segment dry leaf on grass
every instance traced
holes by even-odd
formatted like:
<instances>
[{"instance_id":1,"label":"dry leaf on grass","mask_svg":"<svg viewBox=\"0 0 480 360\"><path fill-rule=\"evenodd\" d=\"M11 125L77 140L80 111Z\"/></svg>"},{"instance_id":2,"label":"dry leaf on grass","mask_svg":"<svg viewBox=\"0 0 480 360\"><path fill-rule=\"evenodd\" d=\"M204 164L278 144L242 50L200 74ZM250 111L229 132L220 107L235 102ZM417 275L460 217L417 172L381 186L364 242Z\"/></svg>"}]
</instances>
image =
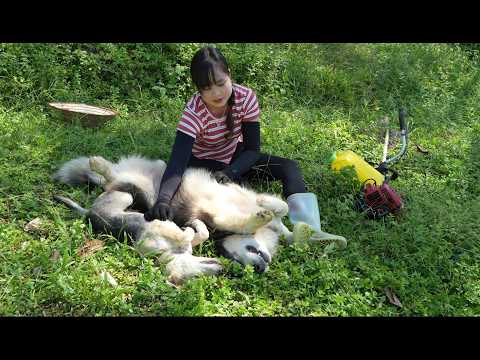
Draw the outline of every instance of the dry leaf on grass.
<instances>
[{"instance_id":1,"label":"dry leaf on grass","mask_svg":"<svg viewBox=\"0 0 480 360\"><path fill-rule=\"evenodd\" d=\"M429 151L423 148L418 144L416 144L417 151L418 151L423 154L429 154Z\"/></svg>"},{"instance_id":2,"label":"dry leaf on grass","mask_svg":"<svg viewBox=\"0 0 480 360\"><path fill-rule=\"evenodd\" d=\"M77 250L77 255L81 257L87 256L92 254L102 249L103 249L104 245L103 241L99 240L86 240L84 244Z\"/></svg>"},{"instance_id":3,"label":"dry leaf on grass","mask_svg":"<svg viewBox=\"0 0 480 360\"><path fill-rule=\"evenodd\" d=\"M387 297L390 303L401 308L402 308L402 305L400 301L396 295L393 291L393 290L388 287L387 286L384 290Z\"/></svg>"},{"instance_id":4,"label":"dry leaf on grass","mask_svg":"<svg viewBox=\"0 0 480 360\"><path fill-rule=\"evenodd\" d=\"M60 256L60 254L59 250L55 249L52 254L50 258L50 260L55 262L56 261L57 261Z\"/></svg>"},{"instance_id":5,"label":"dry leaf on grass","mask_svg":"<svg viewBox=\"0 0 480 360\"><path fill-rule=\"evenodd\" d=\"M43 227L44 225L44 221L37 217L38 218L35 218L29 222L24 226L24 231L32 233L33 232L45 233L48 231Z\"/></svg>"}]
</instances>

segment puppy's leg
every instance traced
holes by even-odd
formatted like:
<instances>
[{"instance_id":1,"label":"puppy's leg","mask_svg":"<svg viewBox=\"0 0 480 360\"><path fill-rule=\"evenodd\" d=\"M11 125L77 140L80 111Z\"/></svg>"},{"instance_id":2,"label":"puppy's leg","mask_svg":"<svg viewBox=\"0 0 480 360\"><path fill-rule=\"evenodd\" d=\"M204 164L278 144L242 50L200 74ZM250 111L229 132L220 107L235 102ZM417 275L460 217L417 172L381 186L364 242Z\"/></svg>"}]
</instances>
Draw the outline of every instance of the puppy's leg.
<instances>
[{"instance_id":1,"label":"puppy's leg","mask_svg":"<svg viewBox=\"0 0 480 360\"><path fill-rule=\"evenodd\" d=\"M102 157L100 156L93 156L89 158L89 164L91 169L104 177L108 183L110 183L114 181L116 177L116 175L113 169L113 164Z\"/></svg>"},{"instance_id":2,"label":"puppy's leg","mask_svg":"<svg viewBox=\"0 0 480 360\"><path fill-rule=\"evenodd\" d=\"M162 255L160 257L163 261L167 261L169 259L168 254L170 247L164 242L159 239L146 237L147 238L143 238L135 243L135 249L143 256L149 256Z\"/></svg>"},{"instance_id":3,"label":"puppy's leg","mask_svg":"<svg viewBox=\"0 0 480 360\"><path fill-rule=\"evenodd\" d=\"M143 256L150 255L164 254L161 256L166 257L163 261L169 261L169 254L171 251L192 253L192 246L191 244L195 234L193 228L187 227L183 232L174 222L168 221L152 220L154 221L146 223L146 228L139 239L136 244L136 248Z\"/></svg>"},{"instance_id":4,"label":"puppy's leg","mask_svg":"<svg viewBox=\"0 0 480 360\"><path fill-rule=\"evenodd\" d=\"M172 246L180 246L188 244L189 245L192 241L195 234L194 230L188 226L183 232L174 222L168 220L164 221L159 220L155 219L154 221L148 222L145 221L145 229L142 235L142 239L152 238L150 239L157 238L160 236L164 238L171 243Z\"/></svg>"},{"instance_id":5,"label":"puppy's leg","mask_svg":"<svg viewBox=\"0 0 480 360\"><path fill-rule=\"evenodd\" d=\"M153 223L154 227L152 230L160 234L167 239L172 241L174 245L179 246L186 245L190 245L194 239L195 233L191 227L186 227L184 231L173 222L168 220L164 221L154 220L150 223Z\"/></svg>"},{"instance_id":6,"label":"puppy's leg","mask_svg":"<svg viewBox=\"0 0 480 360\"><path fill-rule=\"evenodd\" d=\"M243 234L253 234L256 230L270 222L274 216L273 212L267 209L263 209L251 214L244 214L239 212L231 213L223 211L213 216L213 220L214 224L218 229Z\"/></svg>"},{"instance_id":7,"label":"puppy's leg","mask_svg":"<svg viewBox=\"0 0 480 360\"><path fill-rule=\"evenodd\" d=\"M256 198L257 205L261 207L269 210L273 212L276 217L285 217L288 213L288 204L280 198L266 194L259 194Z\"/></svg>"},{"instance_id":8,"label":"puppy's leg","mask_svg":"<svg viewBox=\"0 0 480 360\"><path fill-rule=\"evenodd\" d=\"M205 224L205 223L198 219L194 219L196 220L191 221L189 225L190 225L195 229L195 233L194 237L192 241L192 246L194 247L200 244L209 238L209 232Z\"/></svg>"},{"instance_id":9,"label":"puppy's leg","mask_svg":"<svg viewBox=\"0 0 480 360\"><path fill-rule=\"evenodd\" d=\"M283 223L280 217L275 217L270 223L265 226L270 229L276 233L279 237L283 235L284 236L287 243L290 244L293 242L293 234Z\"/></svg>"},{"instance_id":10,"label":"puppy's leg","mask_svg":"<svg viewBox=\"0 0 480 360\"><path fill-rule=\"evenodd\" d=\"M299 222L294 225L293 231L292 242L299 243L304 243L308 241L312 236L314 233L311 227L307 224L303 222Z\"/></svg>"},{"instance_id":11,"label":"puppy's leg","mask_svg":"<svg viewBox=\"0 0 480 360\"><path fill-rule=\"evenodd\" d=\"M223 269L223 268L219 260L214 258L198 257L185 253L180 254L171 254L170 260L166 266L166 270L168 275L168 280L175 285L180 285L186 280L193 277L203 275L210 275L210 276L219 274Z\"/></svg>"}]
</instances>

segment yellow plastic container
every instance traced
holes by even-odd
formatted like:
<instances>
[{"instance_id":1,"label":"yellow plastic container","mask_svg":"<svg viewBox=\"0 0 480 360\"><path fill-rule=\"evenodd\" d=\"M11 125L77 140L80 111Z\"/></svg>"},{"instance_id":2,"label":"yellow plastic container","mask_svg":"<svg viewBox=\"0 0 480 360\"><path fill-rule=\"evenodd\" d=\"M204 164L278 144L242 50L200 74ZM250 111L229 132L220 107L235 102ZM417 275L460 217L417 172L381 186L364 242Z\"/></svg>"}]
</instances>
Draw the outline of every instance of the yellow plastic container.
<instances>
[{"instance_id":1,"label":"yellow plastic container","mask_svg":"<svg viewBox=\"0 0 480 360\"><path fill-rule=\"evenodd\" d=\"M383 175L368 163L361 157L350 150L345 150L343 151L337 151L333 153L329 160L331 164L332 169L336 171L340 171L343 167L353 166L355 170L357 176L359 180L362 184L367 183L381 185L385 179Z\"/></svg>"}]
</instances>

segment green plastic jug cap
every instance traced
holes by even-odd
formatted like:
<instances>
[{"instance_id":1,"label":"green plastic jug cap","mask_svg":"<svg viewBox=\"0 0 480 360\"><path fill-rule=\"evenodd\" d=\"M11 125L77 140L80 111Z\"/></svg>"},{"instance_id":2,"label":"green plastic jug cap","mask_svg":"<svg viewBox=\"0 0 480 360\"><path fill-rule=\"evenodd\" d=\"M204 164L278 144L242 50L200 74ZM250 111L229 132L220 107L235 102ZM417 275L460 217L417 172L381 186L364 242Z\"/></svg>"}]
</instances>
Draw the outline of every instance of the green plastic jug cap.
<instances>
[{"instance_id":1,"label":"green plastic jug cap","mask_svg":"<svg viewBox=\"0 0 480 360\"><path fill-rule=\"evenodd\" d=\"M331 155L327 161L330 165L331 164L336 160L336 151L334 151Z\"/></svg>"}]
</instances>

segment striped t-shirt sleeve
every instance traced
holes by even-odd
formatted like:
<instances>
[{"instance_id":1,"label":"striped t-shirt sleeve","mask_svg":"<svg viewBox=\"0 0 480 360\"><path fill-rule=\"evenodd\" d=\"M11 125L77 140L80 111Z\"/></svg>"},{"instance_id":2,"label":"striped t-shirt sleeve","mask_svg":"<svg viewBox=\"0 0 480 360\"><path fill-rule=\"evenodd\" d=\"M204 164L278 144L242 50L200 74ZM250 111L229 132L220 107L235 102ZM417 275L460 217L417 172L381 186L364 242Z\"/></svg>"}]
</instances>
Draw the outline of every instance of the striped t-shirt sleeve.
<instances>
[{"instance_id":1,"label":"striped t-shirt sleeve","mask_svg":"<svg viewBox=\"0 0 480 360\"><path fill-rule=\"evenodd\" d=\"M177 130L190 136L196 139L197 135L201 133L202 125L201 121L193 111L187 106L184 110L181 118L177 126Z\"/></svg>"},{"instance_id":2,"label":"striped t-shirt sleeve","mask_svg":"<svg viewBox=\"0 0 480 360\"><path fill-rule=\"evenodd\" d=\"M244 105L244 112L245 114L243 118L243 122L258 122L259 120L260 111L259 106L256 95L254 91L250 91L245 100Z\"/></svg>"}]
</instances>

